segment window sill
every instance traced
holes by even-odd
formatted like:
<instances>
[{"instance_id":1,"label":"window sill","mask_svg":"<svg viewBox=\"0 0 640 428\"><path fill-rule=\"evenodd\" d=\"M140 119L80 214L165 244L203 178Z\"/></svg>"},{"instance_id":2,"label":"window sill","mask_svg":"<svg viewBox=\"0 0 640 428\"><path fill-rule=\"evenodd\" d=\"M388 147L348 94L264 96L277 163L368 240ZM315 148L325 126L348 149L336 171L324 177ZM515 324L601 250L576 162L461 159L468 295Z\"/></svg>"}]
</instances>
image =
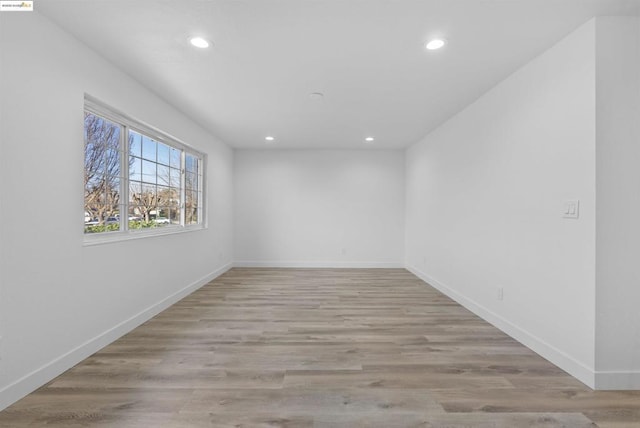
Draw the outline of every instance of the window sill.
<instances>
[{"instance_id":1,"label":"window sill","mask_svg":"<svg viewBox=\"0 0 640 428\"><path fill-rule=\"evenodd\" d=\"M105 232L98 234L85 234L84 237L83 246L91 246L115 243L125 241L171 235L180 234L204 230L208 228L202 225L194 225L192 226L168 226L154 230L118 232Z\"/></svg>"}]
</instances>

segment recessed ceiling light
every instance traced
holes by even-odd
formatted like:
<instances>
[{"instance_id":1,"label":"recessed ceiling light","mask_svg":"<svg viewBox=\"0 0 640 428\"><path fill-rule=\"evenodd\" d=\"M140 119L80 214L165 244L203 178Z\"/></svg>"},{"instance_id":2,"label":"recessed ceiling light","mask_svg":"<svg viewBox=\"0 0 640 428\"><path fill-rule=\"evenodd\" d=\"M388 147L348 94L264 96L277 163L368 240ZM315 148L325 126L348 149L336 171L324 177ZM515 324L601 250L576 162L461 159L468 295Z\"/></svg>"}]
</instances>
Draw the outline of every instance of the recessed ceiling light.
<instances>
[{"instance_id":1,"label":"recessed ceiling light","mask_svg":"<svg viewBox=\"0 0 640 428\"><path fill-rule=\"evenodd\" d=\"M365 140L367 142L373 142L374 140L374 138L372 137L366 137Z\"/></svg>"},{"instance_id":2,"label":"recessed ceiling light","mask_svg":"<svg viewBox=\"0 0 640 428\"><path fill-rule=\"evenodd\" d=\"M204 48L202 49L209 47L209 42L205 39L201 37L194 37L190 39L190 43L194 46L200 48Z\"/></svg>"},{"instance_id":3,"label":"recessed ceiling light","mask_svg":"<svg viewBox=\"0 0 640 428\"><path fill-rule=\"evenodd\" d=\"M445 40L441 39L433 39L426 44L426 48L429 50L436 50L441 48L446 44Z\"/></svg>"},{"instance_id":4,"label":"recessed ceiling light","mask_svg":"<svg viewBox=\"0 0 640 428\"><path fill-rule=\"evenodd\" d=\"M266 136L265 139L267 141L274 141L274 137L272 136Z\"/></svg>"}]
</instances>

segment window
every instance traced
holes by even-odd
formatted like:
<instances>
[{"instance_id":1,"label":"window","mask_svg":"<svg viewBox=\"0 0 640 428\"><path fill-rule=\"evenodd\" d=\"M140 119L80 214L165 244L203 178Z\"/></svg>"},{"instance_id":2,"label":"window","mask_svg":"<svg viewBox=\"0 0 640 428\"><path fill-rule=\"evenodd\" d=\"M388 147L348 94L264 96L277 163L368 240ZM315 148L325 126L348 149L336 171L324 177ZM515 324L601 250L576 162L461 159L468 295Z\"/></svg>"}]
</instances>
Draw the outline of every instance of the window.
<instances>
[{"instance_id":1,"label":"window","mask_svg":"<svg viewBox=\"0 0 640 428\"><path fill-rule=\"evenodd\" d=\"M176 139L113 110L86 96L84 120L84 232L87 240L118 239L126 237L181 231L204 226L204 191L204 155L190 148Z\"/></svg>"}]
</instances>

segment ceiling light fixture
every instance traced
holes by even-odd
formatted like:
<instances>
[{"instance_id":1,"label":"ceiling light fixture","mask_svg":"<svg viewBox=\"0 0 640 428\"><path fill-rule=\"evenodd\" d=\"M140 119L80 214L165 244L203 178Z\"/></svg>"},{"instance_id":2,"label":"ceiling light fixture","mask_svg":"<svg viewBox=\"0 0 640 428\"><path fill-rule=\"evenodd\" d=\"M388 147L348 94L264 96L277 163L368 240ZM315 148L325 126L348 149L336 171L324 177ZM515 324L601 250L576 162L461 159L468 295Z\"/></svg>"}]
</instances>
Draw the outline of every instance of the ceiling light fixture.
<instances>
[{"instance_id":1,"label":"ceiling light fixture","mask_svg":"<svg viewBox=\"0 0 640 428\"><path fill-rule=\"evenodd\" d=\"M194 37L190 39L190 42L193 46L204 49L209 47L209 42L205 39L201 37Z\"/></svg>"},{"instance_id":2,"label":"ceiling light fixture","mask_svg":"<svg viewBox=\"0 0 640 428\"><path fill-rule=\"evenodd\" d=\"M266 136L265 139L267 141L274 141L274 137L272 136Z\"/></svg>"},{"instance_id":3,"label":"ceiling light fixture","mask_svg":"<svg viewBox=\"0 0 640 428\"><path fill-rule=\"evenodd\" d=\"M366 137L365 140L367 142L373 142L374 140L374 138L372 137Z\"/></svg>"},{"instance_id":4,"label":"ceiling light fixture","mask_svg":"<svg viewBox=\"0 0 640 428\"><path fill-rule=\"evenodd\" d=\"M319 92L313 92L315 93L310 93L309 96L312 101L320 101L323 99L324 95L323 93Z\"/></svg>"},{"instance_id":5,"label":"ceiling light fixture","mask_svg":"<svg viewBox=\"0 0 640 428\"><path fill-rule=\"evenodd\" d=\"M429 50L436 50L441 48L446 44L445 40L441 39L432 39L426 44L426 48Z\"/></svg>"}]
</instances>

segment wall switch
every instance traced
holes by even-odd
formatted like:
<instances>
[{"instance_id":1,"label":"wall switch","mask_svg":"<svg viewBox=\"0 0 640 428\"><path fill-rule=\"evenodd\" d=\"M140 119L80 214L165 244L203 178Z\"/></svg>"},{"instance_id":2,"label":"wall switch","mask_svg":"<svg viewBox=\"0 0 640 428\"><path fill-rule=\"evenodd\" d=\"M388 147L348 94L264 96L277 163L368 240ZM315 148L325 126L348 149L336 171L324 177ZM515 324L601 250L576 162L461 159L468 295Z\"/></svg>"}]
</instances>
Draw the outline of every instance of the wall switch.
<instances>
[{"instance_id":1,"label":"wall switch","mask_svg":"<svg viewBox=\"0 0 640 428\"><path fill-rule=\"evenodd\" d=\"M579 218L579 200L568 200L564 202L563 217L566 218L570 218L575 219Z\"/></svg>"},{"instance_id":2,"label":"wall switch","mask_svg":"<svg viewBox=\"0 0 640 428\"><path fill-rule=\"evenodd\" d=\"M500 286L497 290L497 300L503 300L504 296L504 289L501 287Z\"/></svg>"}]
</instances>

